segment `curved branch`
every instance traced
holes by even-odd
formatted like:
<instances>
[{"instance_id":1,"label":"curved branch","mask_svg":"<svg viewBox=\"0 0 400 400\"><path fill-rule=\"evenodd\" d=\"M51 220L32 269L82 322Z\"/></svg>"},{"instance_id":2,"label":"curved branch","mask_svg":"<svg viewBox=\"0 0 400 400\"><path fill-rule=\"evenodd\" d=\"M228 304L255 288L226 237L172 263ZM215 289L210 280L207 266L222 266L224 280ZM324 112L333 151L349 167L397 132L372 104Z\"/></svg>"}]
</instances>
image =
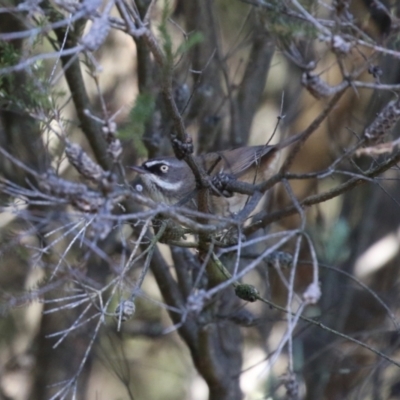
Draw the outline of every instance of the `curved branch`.
<instances>
[{"instance_id":1,"label":"curved branch","mask_svg":"<svg viewBox=\"0 0 400 400\"><path fill-rule=\"evenodd\" d=\"M392 157L377 167L365 172L365 179L359 176L356 176L352 178L335 188L326 192L319 194L310 196L298 202L303 208L329 200L342 194L360 185L381 174L390 168L396 165L400 160L400 151ZM249 235L273 222L297 213L298 211L295 206L289 206L281 210L266 215L251 225L244 229L244 234Z\"/></svg>"},{"instance_id":2,"label":"curved branch","mask_svg":"<svg viewBox=\"0 0 400 400\"><path fill-rule=\"evenodd\" d=\"M64 74L69 87L79 120L81 128L89 143L93 150L96 159L103 169L110 170L113 165L107 153L107 145L102 130L101 124L89 116L93 114L92 109L88 95L85 86L80 65L80 61L76 54L72 55L61 57L61 61L64 68ZM71 49L76 47L76 37L67 32L65 28L58 28L54 29L60 48L65 41L64 49ZM55 13L50 12L50 18L53 19L57 18Z\"/></svg>"}]
</instances>

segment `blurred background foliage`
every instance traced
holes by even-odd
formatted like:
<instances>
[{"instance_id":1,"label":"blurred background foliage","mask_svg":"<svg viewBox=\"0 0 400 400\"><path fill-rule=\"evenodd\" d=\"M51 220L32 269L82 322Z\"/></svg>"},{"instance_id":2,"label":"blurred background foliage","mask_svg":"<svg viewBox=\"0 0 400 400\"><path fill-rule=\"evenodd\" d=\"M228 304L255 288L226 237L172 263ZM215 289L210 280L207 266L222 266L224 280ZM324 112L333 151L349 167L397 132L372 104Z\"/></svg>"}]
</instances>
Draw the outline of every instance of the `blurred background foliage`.
<instances>
[{"instance_id":1,"label":"blurred background foliage","mask_svg":"<svg viewBox=\"0 0 400 400\"><path fill-rule=\"evenodd\" d=\"M148 158L173 154L169 136L177 129L162 92L165 75L171 82L174 100L188 133L193 137L196 153L268 142L275 130L273 142L308 129L333 99L333 89L359 70L355 79L366 86L350 86L297 154L290 171L297 174L326 171L352 146L391 98L396 98L399 80L398 29L398 2L359 0L330 2L199 0L154 1L141 0L129 3L147 21L166 59L161 68L144 35L128 35L121 26L121 10L115 4L109 11L114 23L99 47L59 57L46 58L39 55L73 49L89 31L110 3L2 0L0 4L0 34L32 32L0 41L0 146L32 170L43 173L52 167L60 177L77 182L86 182L65 156L65 138L79 145L105 169L116 166L98 155L108 153L86 133L115 123L123 149L121 166L136 165ZM77 242L69 248L68 219L75 211L71 204L24 201L23 191L38 187L34 177L2 155L0 193L2 212L0 219L0 399L11 400L62 398L174 400L233 399L397 399L400 395L400 369L372 351L331 332L301 320L292 331L292 349L276 350L288 329L285 314L258 302L253 304L229 300L214 313L212 323L216 356L233 382L232 393L221 396L201 368L201 358L179 334L164 305L168 303L155 273L147 275L136 302L135 317L119 326L114 317L104 315L100 325L90 312L83 318L80 306L69 307L68 293L80 290L94 294L119 274L139 235L133 225L115 224L113 240L96 240L96 251ZM369 182L332 199L308 207L305 231L314 245L320 265L321 301L307 308L304 314L397 360L399 340L397 318L399 311L399 201L398 169L396 165ZM380 154L349 160L339 175L289 181L295 197L300 200L332 189L354 175L380 163ZM289 295L281 274L289 278L288 270L276 271L263 262L244 279L256 285L264 297L284 306ZM160 243L153 263L163 264L180 284L179 265L195 270L195 254ZM296 293L302 293L311 280L310 252L305 245L300 251L295 283ZM111 311L136 283L144 263L140 260L124 278L117 291L102 293L111 296ZM321 32L311 22L297 16L301 6L323 23L334 39L352 46L350 51L335 51L332 42L321 40ZM278 184L260 208L266 215L292 204L290 196ZM297 213L263 227L265 233L299 228L302 218ZM319 77L331 90L325 97L301 82L306 73ZM93 11L74 20L39 32L35 28L79 15L79 3ZM263 251L263 243L243 252L240 262L241 269ZM69 381L79 370L79 379L73 390L57 395L56 383ZM69 333L60 346L52 335L82 321L89 322ZM20 188L12 194L7 180ZM127 178L130 182L135 176L127 169ZM294 240L284 250L294 251ZM24 68L7 69L20 63Z\"/></svg>"}]
</instances>

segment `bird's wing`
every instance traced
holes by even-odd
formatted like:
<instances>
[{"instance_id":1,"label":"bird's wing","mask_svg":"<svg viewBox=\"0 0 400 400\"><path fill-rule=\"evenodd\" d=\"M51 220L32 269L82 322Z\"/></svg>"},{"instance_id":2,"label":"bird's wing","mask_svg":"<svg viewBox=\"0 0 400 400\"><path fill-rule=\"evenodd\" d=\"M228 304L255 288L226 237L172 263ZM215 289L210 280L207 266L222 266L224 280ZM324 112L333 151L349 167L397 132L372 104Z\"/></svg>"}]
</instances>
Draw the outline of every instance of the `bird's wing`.
<instances>
[{"instance_id":1,"label":"bird's wing","mask_svg":"<svg viewBox=\"0 0 400 400\"><path fill-rule=\"evenodd\" d=\"M272 157L276 150L276 146L250 146L250 147L235 149L218 153L221 159L218 163L215 169L215 173L222 172L233 175L238 178L250 167L257 163L261 164L264 160L269 158L268 155Z\"/></svg>"}]
</instances>

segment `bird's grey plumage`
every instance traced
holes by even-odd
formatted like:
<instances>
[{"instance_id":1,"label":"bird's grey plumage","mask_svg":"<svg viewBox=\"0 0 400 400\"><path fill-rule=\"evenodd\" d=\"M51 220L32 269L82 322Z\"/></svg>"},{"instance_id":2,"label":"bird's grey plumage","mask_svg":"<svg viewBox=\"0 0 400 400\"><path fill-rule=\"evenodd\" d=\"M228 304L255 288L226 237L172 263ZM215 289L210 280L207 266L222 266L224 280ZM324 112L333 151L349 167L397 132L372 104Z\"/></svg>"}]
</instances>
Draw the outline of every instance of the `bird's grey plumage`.
<instances>
[{"instance_id":1,"label":"bird's grey plumage","mask_svg":"<svg viewBox=\"0 0 400 400\"><path fill-rule=\"evenodd\" d=\"M212 177L220 173L224 173L232 176L237 180L252 184L257 184L268 179L276 172L279 150L297 141L303 142L308 137L308 132L304 132L286 139L275 145L269 145L242 147L236 149L210 153L194 157L195 162L207 173ZM167 204L177 204L196 208L196 181L192 171L186 162L173 157L167 157L148 160L139 167L131 167L140 174L140 180L143 185L139 184L144 193L157 202L163 202ZM221 215L227 215L240 211L246 203L249 196L237 193L228 197L219 195L214 191L210 191L209 202L209 211Z\"/></svg>"},{"instance_id":2,"label":"bird's grey plumage","mask_svg":"<svg viewBox=\"0 0 400 400\"><path fill-rule=\"evenodd\" d=\"M148 160L139 167L131 167L140 173L140 180L143 185L143 192L155 201L170 204L181 204L196 209L196 182L192 171L185 161L172 157L165 157ZM257 184L271 176L276 152L276 146L253 146L211 153L194 157L197 164L212 177L220 173L225 173L245 182ZM222 215L239 211L246 201L247 196L238 194L225 199L221 195L217 201L214 194L210 199L209 210Z\"/></svg>"}]
</instances>

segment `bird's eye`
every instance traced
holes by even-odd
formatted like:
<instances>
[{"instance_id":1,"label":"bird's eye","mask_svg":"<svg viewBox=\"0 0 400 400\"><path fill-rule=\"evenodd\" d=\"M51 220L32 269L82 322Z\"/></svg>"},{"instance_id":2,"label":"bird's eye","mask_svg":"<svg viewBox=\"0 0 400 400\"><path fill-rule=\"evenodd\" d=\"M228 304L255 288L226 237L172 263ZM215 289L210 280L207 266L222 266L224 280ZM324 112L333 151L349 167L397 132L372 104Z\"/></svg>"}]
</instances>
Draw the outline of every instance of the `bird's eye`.
<instances>
[{"instance_id":1,"label":"bird's eye","mask_svg":"<svg viewBox=\"0 0 400 400\"><path fill-rule=\"evenodd\" d=\"M161 165L160 170L161 172L165 173L167 172L169 168L168 166L164 164L165 165Z\"/></svg>"}]
</instances>

